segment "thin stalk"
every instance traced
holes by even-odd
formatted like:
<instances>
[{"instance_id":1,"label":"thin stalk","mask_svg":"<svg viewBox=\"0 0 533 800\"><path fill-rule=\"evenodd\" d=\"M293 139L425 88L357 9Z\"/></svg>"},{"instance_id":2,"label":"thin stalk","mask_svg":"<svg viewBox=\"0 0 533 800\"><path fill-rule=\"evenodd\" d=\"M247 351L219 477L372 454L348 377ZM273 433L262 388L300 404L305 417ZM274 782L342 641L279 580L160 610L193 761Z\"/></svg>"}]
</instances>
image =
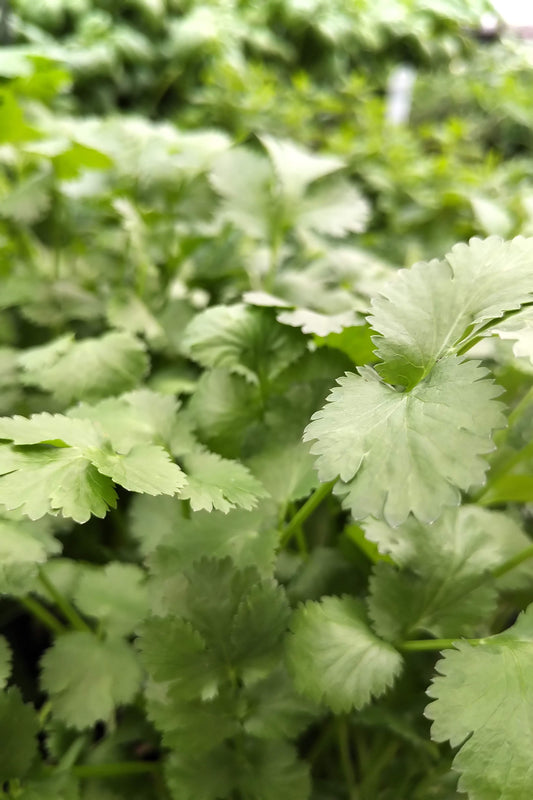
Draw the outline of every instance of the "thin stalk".
<instances>
[{"instance_id":1,"label":"thin stalk","mask_svg":"<svg viewBox=\"0 0 533 800\"><path fill-rule=\"evenodd\" d=\"M490 474L489 480L482 493L472 498L478 503L482 503L484 498L488 495L493 486L501 477L509 472L518 464L525 459L533 455L533 440L521 449L515 452L492 470Z\"/></svg>"},{"instance_id":2,"label":"thin stalk","mask_svg":"<svg viewBox=\"0 0 533 800\"><path fill-rule=\"evenodd\" d=\"M440 650L453 648L455 643L462 637L455 637L457 638L439 639L415 640L408 640L401 642L396 645L397 649L405 651L440 651ZM467 640L470 644L481 641L469 639Z\"/></svg>"},{"instance_id":3,"label":"thin stalk","mask_svg":"<svg viewBox=\"0 0 533 800\"><path fill-rule=\"evenodd\" d=\"M43 605L36 599L27 595L26 597L19 597L18 602L37 619L45 625L49 630L58 635L66 632L66 629L60 621Z\"/></svg>"},{"instance_id":4,"label":"thin stalk","mask_svg":"<svg viewBox=\"0 0 533 800\"><path fill-rule=\"evenodd\" d=\"M331 492L337 480L334 480L329 482L321 484L300 508L287 524L281 533L280 544L282 547L286 546L291 539L297 532L300 527L304 522Z\"/></svg>"},{"instance_id":5,"label":"thin stalk","mask_svg":"<svg viewBox=\"0 0 533 800\"><path fill-rule=\"evenodd\" d=\"M82 779L87 779L113 777L118 777L139 774L148 774L160 771L160 764L157 762L139 762L118 762L103 764L92 764L73 766L70 771L73 776Z\"/></svg>"},{"instance_id":6,"label":"thin stalk","mask_svg":"<svg viewBox=\"0 0 533 800\"><path fill-rule=\"evenodd\" d=\"M46 575L42 569L39 569L39 580L42 585L61 611L65 618L72 626L75 630L86 632L93 633L91 627L86 623L67 599L56 588Z\"/></svg>"},{"instance_id":7,"label":"thin stalk","mask_svg":"<svg viewBox=\"0 0 533 800\"><path fill-rule=\"evenodd\" d=\"M349 739L349 729L348 722L346 717L339 717L336 722L337 738L341 766L348 792L349 800L359 800L359 794L355 772L350 752Z\"/></svg>"},{"instance_id":8,"label":"thin stalk","mask_svg":"<svg viewBox=\"0 0 533 800\"><path fill-rule=\"evenodd\" d=\"M380 775L383 769L394 757L398 750L400 744L396 741L392 741L377 753L374 753L369 766L360 785L361 794L364 799L368 798L369 800L377 796L377 791Z\"/></svg>"},{"instance_id":9,"label":"thin stalk","mask_svg":"<svg viewBox=\"0 0 533 800\"><path fill-rule=\"evenodd\" d=\"M63 755L57 767L57 771L68 771L72 769L89 739L88 734L82 734L74 740L70 746Z\"/></svg>"}]
</instances>

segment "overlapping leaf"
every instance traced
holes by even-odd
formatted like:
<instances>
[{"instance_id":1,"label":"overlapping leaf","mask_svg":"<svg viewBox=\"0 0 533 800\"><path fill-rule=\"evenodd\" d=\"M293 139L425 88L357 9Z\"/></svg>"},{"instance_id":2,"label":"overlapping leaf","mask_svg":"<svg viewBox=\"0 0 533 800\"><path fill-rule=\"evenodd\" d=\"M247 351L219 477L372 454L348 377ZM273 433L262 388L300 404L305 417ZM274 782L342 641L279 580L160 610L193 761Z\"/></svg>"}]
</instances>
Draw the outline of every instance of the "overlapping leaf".
<instances>
[{"instance_id":1,"label":"overlapping leaf","mask_svg":"<svg viewBox=\"0 0 533 800\"><path fill-rule=\"evenodd\" d=\"M358 601L347 596L342 598L328 597L321 602L308 602L296 611L291 624L292 634L288 642L288 664L297 688L316 702L323 702L337 713L363 707L374 697L380 696L392 685L402 668L402 657L391 645L377 637L368 626L362 606Z\"/></svg>"},{"instance_id":2,"label":"overlapping leaf","mask_svg":"<svg viewBox=\"0 0 533 800\"><path fill-rule=\"evenodd\" d=\"M461 773L459 789L468 793L470 800L528 800L533 791L533 766L531 761L532 735L533 679L533 607L530 606L510 629L501 634L485 639L477 646L459 640L454 648L447 651L436 667L438 674L427 692L434 701L426 708L426 715L433 721L432 736L437 741L449 740L452 747L461 747L454 761L454 768Z\"/></svg>"},{"instance_id":3,"label":"overlapping leaf","mask_svg":"<svg viewBox=\"0 0 533 800\"><path fill-rule=\"evenodd\" d=\"M321 481L333 480L339 475L342 482L336 489L357 519L368 516L383 517L392 525L400 524L412 513L421 521L433 521L445 505L457 505L462 491L481 483L488 466L482 457L493 449L491 431L505 424L500 405L495 399L501 391L485 378L487 372L475 362L466 362L452 356L438 362L427 377L409 392L400 392L378 380L375 375L367 371L359 375L349 374L339 380L323 409L314 414L303 436L307 440L317 440L310 451L317 455L317 467Z\"/></svg>"}]
</instances>

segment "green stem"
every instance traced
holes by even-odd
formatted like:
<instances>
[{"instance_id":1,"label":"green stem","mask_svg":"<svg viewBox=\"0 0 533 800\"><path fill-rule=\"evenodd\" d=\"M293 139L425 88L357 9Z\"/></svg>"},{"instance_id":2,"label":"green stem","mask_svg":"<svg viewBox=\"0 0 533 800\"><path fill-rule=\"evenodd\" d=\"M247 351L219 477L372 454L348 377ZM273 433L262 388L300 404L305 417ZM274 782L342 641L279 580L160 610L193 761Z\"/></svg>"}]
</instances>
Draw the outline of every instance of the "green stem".
<instances>
[{"instance_id":1,"label":"green stem","mask_svg":"<svg viewBox=\"0 0 533 800\"><path fill-rule=\"evenodd\" d=\"M533 387L531 387L520 401L516 406L510 413L508 419L508 427L512 428L516 423L528 406L533 403Z\"/></svg>"},{"instance_id":2,"label":"green stem","mask_svg":"<svg viewBox=\"0 0 533 800\"><path fill-rule=\"evenodd\" d=\"M379 778L383 769L396 754L400 744L394 740L381 750L375 753L360 785L360 787L363 798L374 798L378 794L377 790L379 783Z\"/></svg>"},{"instance_id":3,"label":"green stem","mask_svg":"<svg viewBox=\"0 0 533 800\"><path fill-rule=\"evenodd\" d=\"M296 513L287 524L281 533L280 542L281 547L285 547L298 530L303 523L331 492L337 480L334 480L329 482L321 484L317 488L300 509Z\"/></svg>"},{"instance_id":4,"label":"green stem","mask_svg":"<svg viewBox=\"0 0 533 800\"><path fill-rule=\"evenodd\" d=\"M510 472L517 464L533 455L533 440L521 449L515 452L501 463L493 468L490 473L489 479L482 493L474 497L475 502L482 504L485 497L487 497L495 483L504 475Z\"/></svg>"},{"instance_id":5,"label":"green stem","mask_svg":"<svg viewBox=\"0 0 533 800\"><path fill-rule=\"evenodd\" d=\"M114 777L119 777L129 775L154 773L160 771L160 764L157 762L140 762L119 762L103 764L92 764L75 766L70 770L71 774L78 778L83 779Z\"/></svg>"},{"instance_id":6,"label":"green stem","mask_svg":"<svg viewBox=\"0 0 533 800\"><path fill-rule=\"evenodd\" d=\"M56 604L64 616L75 630L86 632L93 633L91 628L82 618L70 603L57 589L49 579L41 568L39 570L39 580L51 598Z\"/></svg>"},{"instance_id":7,"label":"green stem","mask_svg":"<svg viewBox=\"0 0 533 800\"><path fill-rule=\"evenodd\" d=\"M358 800L359 794L355 773L350 753L349 738L349 729L347 717L338 717L336 724L338 744L341 766L348 791L349 800Z\"/></svg>"},{"instance_id":8,"label":"green stem","mask_svg":"<svg viewBox=\"0 0 533 800\"><path fill-rule=\"evenodd\" d=\"M56 634L60 634L65 633L66 630L62 623L52 614L36 599L27 595L26 597L19 597L18 602L37 619L41 622L51 631Z\"/></svg>"},{"instance_id":9,"label":"green stem","mask_svg":"<svg viewBox=\"0 0 533 800\"><path fill-rule=\"evenodd\" d=\"M457 638L439 639L415 640L409 640L401 642L396 645L397 649L405 651L440 651L440 650L453 648L455 643L462 637L455 637ZM483 640L477 640L469 639L467 640L469 644L478 643Z\"/></svg>"}]
</instances>

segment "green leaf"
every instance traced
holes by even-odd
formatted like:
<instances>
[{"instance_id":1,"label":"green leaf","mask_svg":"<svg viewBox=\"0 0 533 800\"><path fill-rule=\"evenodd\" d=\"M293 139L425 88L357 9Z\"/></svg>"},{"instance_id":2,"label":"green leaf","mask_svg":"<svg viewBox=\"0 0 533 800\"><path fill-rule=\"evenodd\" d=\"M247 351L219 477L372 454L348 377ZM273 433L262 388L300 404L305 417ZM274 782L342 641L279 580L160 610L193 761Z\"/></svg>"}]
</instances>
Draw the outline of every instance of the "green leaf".
<instances>
[{"instance_id":1,"label":"green leaf","mask_svg":"<svg viewBox=\"0 0 533 800\"><path fill-rule=\"evenodd\" d=\"M239 457L243 440L249 427L259 420L261 411L261 397L257 387L238 375L232 375L228 370L214 369L205 373L200 379L191 400L189 408L199 434L224 456L231 457Z\"/></svg>"},{"instance_id":2,"label":"green leaf","mask_svg":"<svg viewBox=\"0 0 533 800\"><path fill-rule=\"evenodd\" d=\"M461 491L482 484L488 465L481 456L493 449L491 432L505 423L500 404L493 400L502 391L485 378L487 372L475 362L466 362L451 356L438 362L428 376L409 392L400 392L380 382L369 369L337 379L339 386L333 389L325 406L314 415L304 434L304 440L317 440L310 451L317 456L317 468L321 482L341 478L334 491L344 497L344 503L358 520L370 515L384 518L393 526L403 523L411 511L419 520L430 522L438 516L445 505L458 505Z\"/></svg>"},{"instance_id":3,"label":"green leaf","mask_svg":"<svg viewBox=\"0 0 533 800\"><path fill-rule=\"evenodd\" d=\"M531 760L532 737L531 712L533 695L533 606L529 606L512 627L503 633L483 640L476 647L465 641L456 643L455 648L447 651L436 667L438 674L428 690L428 695L435 700L427 706L425 714L433 721L431 735L437 741L449 740L452 747L460 747L453 763L454 769L460 772L459 791L468 792L470 800L529 800L533 791L533 770Z\"/></svg>"},{"instance_id":4,"label":"green leaf","mask_svg":"<svg viewBox=\"0 0 533 800\"><path fill-rule=\"evenodd\" d=\"M111 480L103 476L78 449L73 447L57 448L43 447L22 450L0 449L0 502L9 510L18 509L32 520L38 519L45 515L60 512L66 517L70 517L79 523L85 523L92 515L102 518L106 515L108 508L116 506L116 495Z\"/></svg>"},{"instance_id":5,"label":"green leaf","mask_svg":"<svg viewBox=\"0 0 533 800\"><path fill-rule=\"evenodd\" d=\"M342 169L345 165L343 161L336 156L315 154L292 141L277 139L270 135L264 134L258 137L267 151L284 192L287 197L296 200L302 195L309 184L320 178Z\"/></svg>"},{"instance_id":6,"label":"green leaf","mask_svg":"<svg viewBox=\"0 0 533 800\"><path fill-rule=\"evenodd\" d=\"M266 800L307 800L310 794L311 788L309 770L309 765L299 760L294 748L285 742L254 739L246 741L242 760L238 761L238 776L237 785L244 797L249 796Z\"/></svg>"},{"instance_id":7,"label":"green leaf","mask_svg":"<svg viewBox=\"0 0 533 800\"><path fill-rule=\"evenodd\" d=\"M233 750L227 745L223 745L204 754L198 755L174 751L167 760L165 767L166 782L173 800L217 800L221 797L227 797L231 792L234 784L235 764L235 758Z\"/></svg>"},{"instance_id":8,"label":"green leaf","mask_svg":"<svg viewBox=\"0 0 533 800\"><path fill-rule=\"evenodd\" d=\"M0 750L0 782L23 777L29 771L32 761L36 757L38 750L37 734L39 733L39 721L33 706L23 703L19 688L14 687L0 693L0 739L4 743Z\"/></svg>"},{"instance_id":9,"label":"green leaf","mask_svg":"<svg viewBox=\"0 0 533 800\"><path fill-rule=\"evenodd\" d=\"M100 473L109 476L114 481L130 491L156 495L166 494L171 495L176 493L186 485L187 480L181 469L171 460L167 451L160 446L146 444L133 447L128 453L124 454L102 449L90 451L90 458Z\"/></svg>"},{"instance_id":10,"label":"green leaf","mask_svg":"<svg viewBox=\"0 0 533 800\"><path fill-rule=\"evenodd\" d=\"M496 237L490 237L486 240L472 239L468 245L456 244L443 260L417 264L409 270L403 270L385 287L373 302L373 312L369 319L372 328L381 335L374 339L377 346L376 355L385 362L378 367L379 374L389 382L411 387L426 375L436 361L444 356L455 353L482 328L501 318L506 312L519 309L521 305L533 300L533 238L518 237L506 243ZM484 333L492 332L489 326Z\"/></svg>"},{"instance_id":11,"label":"green leaf","mask_svg":"<svg viewBox=\"0 0 533 800\"><path fill-rule=\"evenodd\" d=\"M48 171L43 171L35 174L17 184L7 195L2 197L0 201L0 216L14 220L17 224L28 225L34 224L46 214L51 204L51 178Z\"/></svg>"},{"instance_id":12,"label":"green leaf","mask_svg":"<svg viewBox=\"0 0 533 800\"><path fill-rule=\"evenodd\" d=\"M119 394L135 387L148 370L148 359L143 344L130 334L122 332L111 332L100 337L75 341L70 335L43 346L24 351L18 358L23 371L25 381L53 394L59 402L66 404L76 400L97 400L106 396Z\"/></svg>"},{"instance_id":13,"label":"green leaf","mask_svg":"<svg viewBox=\"0 0 533 800\"><path fill-rule=\"evenodd\" d=\"M152 605L154 612L163 614L173 611L183 592L183 581L182 572L207 554L217 558L230 557L238 568L254 566L262 576L272 576L276 548L280 539L271 514L261 509L250 512L235 510L225 515L220 512L195 512L190 520L182 519L178 501L173 501L177 510L174 516L171 512L171 505L164 497L157 501L161 507L156 509L156 501L150 502L150 498L144 498L142 502L136 502L132 513L135 521L133 529L133 535L146 537L146 531L157 525L166 526L157 533L166 533L160 545L148 558L148 565L153 578L151 582ZM150 539L150 549L154 540ZM163 517L163 505L166 510Z\"/></svg>"},{"instance_id":14,"label":"green leaf","mask_svg":"<svg viewBox=\"0 0 533 800\"><path fill-rule=\"evenodd\" d=\"M266 678L248 687L246 695L247 703L247 711L243 726L247 733L259 738L274 739L294 738L306 729L316 718L322 712L316 705L295 691L293 684L284 667L279 667Z\"/></svg>"},{"instance_id":15,"label":"green leaf","mask_svg":"<svg viewBox=\"0 0 533 800\"><path fill-rule=\"evenodd\" d=\"M345 237L349 232L359 233L365 231L370 215L370 208L368 203L358 190L345 181L338 180L325 182L312 190L301 202L296 210L295 225L303 230L310 229L320 233L336 237Z\"/></svg>"},{"instance_id":16,"label":"green leaf","mask_svg":"<svg viewBox=\"0 0 533 800\"><path fill-rule=\"evenodd\" d=\"M11 674L11 667L12 655L11 650L7 641L4 637L0 637L0 689L4 689Z\"/></svg>"},{"instance_id":17,"label":"green leaf","mask_svg":"<svg viewBox=\"0 0 533 800\"><path fill-rule=\"evenodd\" d=\"M402 571L389 564L381 563L375 566L370 582L370 592L368 600L369 615L378 634L391 641L403 638L414 638L417 631L428 631L438 638L473 634L479 626L489 621L496 605L496 582L490 581L478 585L489 572L529 545L529 539L512 519L503 514L486 511L471 505L448 510L429 527L411 519L394 529L377 520L369 520L364 525L366 535L370 540L378 543L381 551L390 554ZM507 575L507 588L520 588L520 583L531 579L531 568L524 564L522 574Z\"/></svg>"},{"instance_id":18,"label":"green leaf","mask_svg":"<svg viewBox=\"0 0 533 800\"><path fill-rule=\"evenodd\" d=\"M494 327L493 332L498 335L501 339L514 341L513 348L514 355L518 358L522 357L527 358L533 363L533 307L529 306L501 321Z\"/></svg>"},{"instance_id":19,"label":"green leaf","mask_svg":"<svg viewBox=\"0 0 533 800\"><path fill-rule=\"evenodd\" d=\"M371 698L380 696L392 685L402 669L402 657L391 645L378 638L369 628L361 604L353 598L346 596L342 598L327 597L319 603L309 602L299 608L294 614L291 626L292 631L287 648L288 665L297 689L316 702L324 702L336 713L348 711L352 708L360 709L369 702Z\"/></svg>"},{"instance_id":20,"label":"green leaf","mask_svg":"<svg viewBox=\"0 0 533 800\"><path fill-rule=\"evenodd\" d=\"M140 626L140 636L137 643L140 649L143 663L152 678L159 683L167 683L173 700L187 701L196 698L207 699L216 695L219 684L227 678L224 668L207 647L205 639L187 620L172 616L166 617L151 617Z\"/></svg>"},{"instance_id":21,"label":"green leaf","mask_svg":"<svg viewBox=\"0 0 533 800\"><path fill-rule=\"evenodd\" d=\"M104 630L111 636L126 636L131 634L140 622L148 615L149 607L145 575L141 568L133 564L114 562L102 568L87 568L81 575L73 596L75 604L83 614L98 619Z\"/></svg>"},{"instance_id":22,"label":"green leaf","mask_svg":"<svg viewBox=\"0 0 533 800\"><path fill-rule=\"evenodd\" d=\"M127 393L115 398L108 398L95 404L80 403L66 412L69 418L87 419L92 421L97 429L109 439L114 449L124 454L137 444L152 444L154 443L169 446L178 408L178 403L173 396L165 395L143 388Z\"/></svg>"},{"instance_id":23,"label":"green leaf","mask_svg":"<svg viewBox=\"0 0 533 800\"><path fill-rule=\"evenodd\" d=\"M117 706L131 702L140 687L142 673L133 650L126 642L119 640L102 641L93 634L75 631L61 636L45 653L41 661L41 683L43 690L49 694L55 716L69 726L79 729L90 727L99 721L107 722Z\"/></svg>"},{"instance_id":24,"label":"green leaf","mask_svg":"<svg viewBox=\"0 0 533 800\"><path fill-rule=\"evenodd\" d=\"M37 574L37 564L44 564L48 557L60 553L62 546L52 534L50 527L44 519L38 523L20 519L5 517L0 518L0 594L15 595L25 595L33 588L33 584Z\"/></svg>"},{"instance_id":25,"label":"green leaf","mask_svg":"<svg viewBox=\"0 0 533 800\"><path fill-rule=\"evenodd\" d=\"M282 640L287 628L290 611L285 592L270 579L255 585L239 603L232 624L229 640L231 657L244 682L252 682L269 673L280 661Z\"/></svg>"},{"instance_id":26,"label":"green leaf","mask_svg":"<svg viewBox=\"0 0 533 800\"><path fill-rule=\"evenodd\" d=\"M261 449L248 460L248 464L253 472L260 480L270 495L282 509L289 503L307 497L318 484L316 473L313 467L313 460L309 452L309 446L299 440L293 441L285 439L281 442L271 438Z\"/></svg>"},{"instance_id":27,"label":"green leaf","mask_svg":"<svg viewBox=\"0 0 533 800\"><path fill-rule=\"evenodd\" d=\"M210 175L210 180L213 187L223 198L220 211L221 218L231 222L254 238L267 239L270 231L270 220L272 213L272 202L270 190L273 176L271 167L266 157L242 147L231 149L217 158Z\"/></svg>"},{"instance_id":28,"label":"green leaf","mask_svg":"<svg viewBox=\"0 0 533 800\"><path fill-rule=\"evenodd\" d=\"M214 306L197 315L187 327L183 343L192 358L205 367L224 367L245 377L250 381L257 384L272 380L303 353L305 349L305 340L295 332L279 325L268 311L241 304L230 306Z\"/></svg>"},{"instance_id":29,"label":"green leaf","mask_svg":"<svg viewBox=\"0 0 533 800\"><path fill-rule=\"evenodd\" d=\"M206 452L197 452L187 455L183 460L187 482L180 492L180 498L190 500L192 511L206 510L210 511L214 508L225 513L234 508L238 507L250 510L256 506L258 499L268 495L262 485L249 471L245 466L238 462L222 458L214 453Z\"/></svg>"}]
</instances>

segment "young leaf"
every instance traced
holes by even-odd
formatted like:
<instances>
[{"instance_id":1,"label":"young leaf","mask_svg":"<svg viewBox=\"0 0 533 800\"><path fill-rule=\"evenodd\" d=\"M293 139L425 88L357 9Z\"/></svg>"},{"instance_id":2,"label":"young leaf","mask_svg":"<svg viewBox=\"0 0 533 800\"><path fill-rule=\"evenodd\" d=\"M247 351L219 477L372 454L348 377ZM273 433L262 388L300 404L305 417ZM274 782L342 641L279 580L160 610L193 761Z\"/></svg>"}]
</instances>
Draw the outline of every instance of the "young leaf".
<instances>
[{"instance_id":1,"label":"young leaf","mask_svg":"<svg viewBox=\"0 0 533 800\"><path fill-rule=\"evenodd\" d=\"M68 404L76 400L91 401L126 391L136 386L148 370L148 359L143 344L130 334L121 332L111 332L97 338L74 341L73 337L67 336L43 346L29 349L19 356L19 362L23 370L25 382L53 393L60 403Z\"/></svg>"},{"instance_id":2,"label":"young leaf","mask_svg":"<svg viewBox=\"0 0 533 800\"><path fill-rule=\"evenodd\" d=\"M0 594L20 596L26 594L32 589L37 572L37 564L44 564L48 557L60 553L62 548L60 542L54 537L45 519L37 523L5 516L0 519Z\"/></svg>"},{"instance_id":3,"label":"young leaf","mask_svg":"<svg viewBox=\"0 0 533 800\"><path fill-rule=\"evenodd\" d=\"M342 160L334 156L312 153L299 145L287 140L277 139L270 135L264 134L258 137L267 151L279 180L287 197L296 200L302 195L309 184L320 178L342 169L345 165Z\"/></svg>"},{"instance_id":4,"label":"young leaf","mask_svg":"<svg viewBox=\"0 0 533 800\"><path fill-rule=\"evenodd\" d=\"M284 667L279 667L266 678L248 687L246 695L247 701L247 711L243 726L247 733L259 738L274 739L295 738L322 712L316 705L295 691L294 687Z\"/></svg>"},{"instance_id":5,"label":"young leaf","mask_svg":"<svg viewBox=\"0 0 533 800\"><path fill-rule=\"evenodd\" d=\"M378 638L369 628L361 604L353 598L346 596L341 598L327 597L319 603L309 602L302 606L294 613L287 650L288 664L297 689L317 702L324 702L336 713L348 711L352 708L360 709L374 697L380 696L392 685L402 668L402 657L391 645Z\"/></svg>"},{"instance_id":6,"label":"young leaf","mask_svg":"<svg viewBox=\"0 0 533 800\"><path fill-rule=\"evenodd\" d=\"M533 606L529 606L512 627L503 633L483 640L477 646L458 641L453 649L448 650L436 666L438 674L428 690L428 695L435 700L427 706L425 714L433 721L431 732L436 741L449 740L452 747L460 747L453 763L454 768L461 773L458 790L468 792L470 800L529 800L533 791L533 767L531 761L532 736L531 731L531 708L533 697Z\"/></svg>"},{"instance_id":7,"label":"young leaf","mask_svg":"<svg viewBox=\"0 0 533 800\"><path fill-rule=\"evenodd\" d=\"M317 468L321 481L333 480L340 476L342 483L336 485L335 492L344 496L344 503L358 520L370 515L384 518L393 526L403 523L411 511L419 520L429 522L437 518L444 506L459 504L460 491L481 484L488 466L481 456L492 450L491 432L505 423L500 404L494 400L502 391L485 378L487 372L475 362L465 362L453 356L439 361L428 376L409 392L400 392L381 382L367 370L358 375L349 374L339 379L324 408L315 413L304 434L304 440L316 440L310 451L317 455Z\"/></svg>"},{"instance_id":8,"label":"young leaf","mask_svg":"<svg viewBox=\"0 0 533 800\"><path fill-rule=\"evenodd\" d=\"M187 480L181 469L171 460L167 451L163 448L155 445L146 444L132 447L130 451L124 454L120 453L115 453L110 449L102 449L91 451L90 457L100 474L109 476L114 481L130 491L144 493L152 495L174 494L186 485Z\"/></svg>"},{"instance_id":9,"label":"young leaf","mask_svg":"<svg viewBox=\"0 0 533 800\"><path fill-rule=\"evenodd\" d=\"M131 702L140 686L142 673L135 654L130 645L119 639L104 641L89 633L75 631L61 636L45 653L41 661L41 684L44 691L48 692L55 716L69 726L79 729L90 727L99 721L107 721L117 706Z\"/></svg>"},{"instance_id":10,"label":"young leaf","mask_svg":"<svg viewBox=\"0 0 533 800\"><path fill-rule=\"evenodd\" d=\"M529 306L519 312L500 322L494 327L493 332L498 335L501 339L514 341L513 348L514 355L518 358L522 357L527 358L533 363L533 307Z\"/></svg>"}]
</instances>

